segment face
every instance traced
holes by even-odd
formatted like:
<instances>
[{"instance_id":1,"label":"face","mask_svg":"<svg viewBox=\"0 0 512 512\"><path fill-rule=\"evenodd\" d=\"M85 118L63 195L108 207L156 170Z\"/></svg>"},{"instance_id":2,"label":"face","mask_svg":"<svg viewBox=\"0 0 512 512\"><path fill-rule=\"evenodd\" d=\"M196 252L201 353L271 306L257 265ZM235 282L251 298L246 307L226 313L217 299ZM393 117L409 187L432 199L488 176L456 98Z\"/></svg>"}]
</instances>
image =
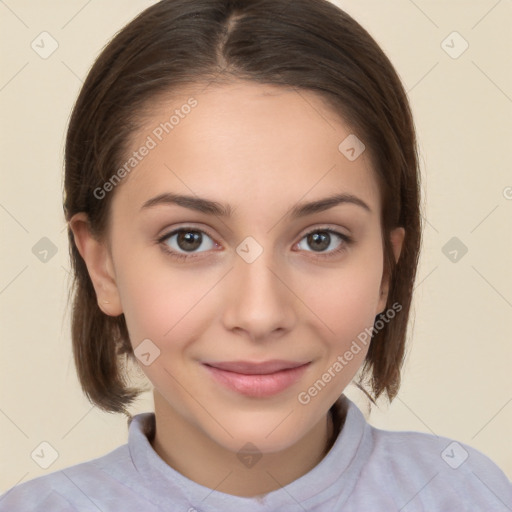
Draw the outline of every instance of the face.
<instances>
[{"instance_id":1,"label":"face","mask_svg":"<svg viewBox=\"0 0 512 512\"><path fill-rule=\"evenodd\" d=\"M284 449L304 437L325 415L361 366L368 348L362 344L350 360L343 357L364 330L372 327L376 314L385 309L379 189L366 151L352 162L337 147L352 132L315 94L243 82L194 90L161 104L133 140L135 152L151 138L155 144L116 188L112 202L109 236L110 262L115 289L109 296L108 314L124 313L133 347L142 357L140 366L154 386L159 402L223 447L235 451L249 440L265 453ZM342 194L357 198L315 208L303 206ZM182 113L168 134L160 127L177 108ZM182 108L192 96L197 103L191 108ZM175 203L170 195L191 196ZM344 360L341 370L334 362Z\"/></svg>"}]
</instances>

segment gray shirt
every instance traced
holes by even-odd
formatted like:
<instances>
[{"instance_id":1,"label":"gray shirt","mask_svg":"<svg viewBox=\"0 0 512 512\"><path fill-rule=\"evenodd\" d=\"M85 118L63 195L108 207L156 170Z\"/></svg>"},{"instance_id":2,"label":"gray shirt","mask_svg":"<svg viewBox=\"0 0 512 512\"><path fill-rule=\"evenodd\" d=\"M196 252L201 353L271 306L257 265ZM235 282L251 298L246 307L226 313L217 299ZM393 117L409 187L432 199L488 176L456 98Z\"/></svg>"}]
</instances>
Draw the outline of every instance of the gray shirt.
<instances>
[{"instance_id":1,"label":"gray shirt","mask_svg":"<svg viewBox=\"0 0 512 512\"><path fill-rule=\"evenodd\" d=\"M262 499L237 497L209 489L185 477L164 462L153 449L148 438L154 430L154 413L136 414L129 428L128 443L101 457L42 476L15 486L0 497L0 512L197 512L302 512L306 511L345 512L420 512L477 512L512 512L512 484L503 472L485 455L465 444L426 433L385 431L369 425L354 403L343 395L340 401L348 411L342 429L329 452L311 471L287 485L266 495Z\"/></svg>"}]
</instances>

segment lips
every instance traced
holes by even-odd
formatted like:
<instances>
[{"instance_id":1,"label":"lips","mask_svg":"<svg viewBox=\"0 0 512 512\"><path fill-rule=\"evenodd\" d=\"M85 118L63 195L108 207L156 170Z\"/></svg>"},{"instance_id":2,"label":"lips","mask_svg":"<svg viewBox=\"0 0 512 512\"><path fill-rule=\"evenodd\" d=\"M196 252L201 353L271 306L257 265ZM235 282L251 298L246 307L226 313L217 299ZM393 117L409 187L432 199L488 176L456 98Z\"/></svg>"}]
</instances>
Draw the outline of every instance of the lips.
<instances>
[{"instance_id":1,"label":"lips","mask_svg":"<svg viewBox=\"0 0 512 512\"><path fill-rule=\"evenodd\" d=\"M259 362L238 361L228 362L219 362L203 363L209 366L223 370L242 374L255 375L260 375L271 374L279 371L296 368L308 363L306 362L295 362L280 360L269 360L271 361Z\"/></svg>"},{"instance_id":2,"label":"lips","mask_svg":"<svg viewBox=\"0 0 512 512\"><path fill-rule=\"evenodd\" d=\"M284 391L298 381L311 363L295 362L279 360L273 360L259 363L243 361L202 363L214 380L230 390L249 397L258 398L270 397Z\"/></svg>"}]
</instances>

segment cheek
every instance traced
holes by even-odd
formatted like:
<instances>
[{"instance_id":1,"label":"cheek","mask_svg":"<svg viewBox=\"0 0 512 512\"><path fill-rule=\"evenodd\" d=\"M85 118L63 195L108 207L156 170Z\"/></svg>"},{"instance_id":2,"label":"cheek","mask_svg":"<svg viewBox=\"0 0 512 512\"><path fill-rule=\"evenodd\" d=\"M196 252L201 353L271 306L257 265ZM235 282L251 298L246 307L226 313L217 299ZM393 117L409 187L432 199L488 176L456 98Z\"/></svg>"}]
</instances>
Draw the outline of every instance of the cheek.
<instances>
[{"instance_id":1,"label":"cheek","mask_svg":"<svg viewBox=\"0 0 512 512\"><path fill-rule=\"evenodd\" d=\"M345 266L340 266L339 270L316 275L316 278L308 278L308 283L301 292L303 297L307 297L307 304L317 319L323 323L326 336L340 340L345 340L372 324L377 313L382 275L382 268L374 259L369 261L362 258L361 259Z\"/></svg>"},{"instance_id":2,"label":"cheek","mask_svg":"<svg viewBox=\"0 0 512 512\"><path fill-rule=\"evenodd\" d=\"M380 277L378 269L367 266L358 267L354 265L327 280L317 282L316 293L309 293L308 301L314 314L309 317L311 322L309 328L319 347L320 360L312 375L307 379L297 398L299 403L307 406L303 412L318 417L325 413L326 408L336 400L352 380L363 363L370 345L371 333L377 311Z\"/></svg>"},{"instance_id":3,"label":"cheek","mask_svg":"<svg viewBox=\"0 0 512 512\"><path fill-rule=\"evenodd\" d=\"M137 238L123 221L122 211L117 216L113 232L112 249L116 272L116 283L131 342L135 348L143 339L158 339L171 328L175 321L173 313L177 308L169 308L169 301L173 294L173 290L179 290L179 295L186 294L187 289L176 279L180 277L176 273L168 272L162 272L162 254L158 248ZM174 302L179 302L177 297Z\"/></svg>"},{"instance_id":4,"label":"cheek","mask_svg":"<svg viewBox=\"0 0 512 512\"><path fill-rule=\"evenodd\" d=\"M120 277L118 286L120 291L122 305L132 343L137 344L137 340L147 338L164 341L172 336L181 326L193 312L208 289L204 281L186 273L175 272L159 273L154 267L142 272L140 267L135 272L131 270Z\"/></svg>"}]
</instances>

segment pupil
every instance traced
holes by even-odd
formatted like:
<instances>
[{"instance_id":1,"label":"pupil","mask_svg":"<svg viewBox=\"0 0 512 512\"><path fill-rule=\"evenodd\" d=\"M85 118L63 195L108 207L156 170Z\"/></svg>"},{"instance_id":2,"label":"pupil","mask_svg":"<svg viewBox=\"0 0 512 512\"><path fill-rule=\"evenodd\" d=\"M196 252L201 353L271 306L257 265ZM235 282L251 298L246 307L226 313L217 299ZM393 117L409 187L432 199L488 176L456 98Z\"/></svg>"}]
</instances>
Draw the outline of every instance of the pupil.
<instances>
[{"instance_id":1,"label":"pupil","mask_svg":"<svg viewBox=\"0 0 512 512\"><path fill-rule=\"evenodd\" d=\"M328 248L330 241L330 235L325 232L320 232L309 235L308 242L314 250L320 250Z\"/></svg>"},{"instance_id":2,"label":"pupil","mask_svg":"<svg viewBox=\"0 0 512 512\"><path fill-rule=\"evenodd\" d=\"M201 245L202 237L199 232L185 231L181 231L178 236L178 244L181 249L186 250L192 250L196 249Z\"/></svg>"}]
</instances>

